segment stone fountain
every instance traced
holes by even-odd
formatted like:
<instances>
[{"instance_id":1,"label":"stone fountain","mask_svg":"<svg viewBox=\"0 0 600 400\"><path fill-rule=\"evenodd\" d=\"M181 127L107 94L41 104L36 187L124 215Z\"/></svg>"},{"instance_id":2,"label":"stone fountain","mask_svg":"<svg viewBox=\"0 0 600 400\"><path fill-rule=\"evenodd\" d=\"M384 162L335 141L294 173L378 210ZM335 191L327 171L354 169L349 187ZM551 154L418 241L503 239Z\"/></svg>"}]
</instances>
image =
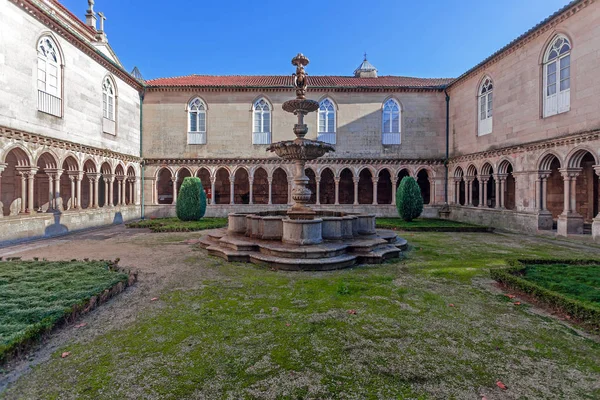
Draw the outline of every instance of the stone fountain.
<instances>
[{"instance_id":1,"label":"stone fountain","mask_svg":"<svg viewBox=\"0 0 600 400\"><path fill-rule=\"evenodd\" d=\"M375 215L331 211L316 211L308 206L312 193L307 187L309 180L305 173L305 163L335 150L334 146L323 142L306 139L308 128L304 121L306 114L319 110L319 103L313 100L306 99L307 79L305 68L309 63L309 59L300 53L291 60L297 71L292 75L297 98L283 103L283 109L296 115L298 120L293 129L296 139L274 143L266 149L295 164L294 185L292 192L293 205L286 211L233 213L228 216L228 227L208 235L201 240L200 245L208 250L209 254L219 256L229 261L251 262L265 264L277 268L291 270L326 270L343 268L363 263L379 263L386 259L398 257L408 244L392 231L375 229Z\"/></svg>"}]
</instances>

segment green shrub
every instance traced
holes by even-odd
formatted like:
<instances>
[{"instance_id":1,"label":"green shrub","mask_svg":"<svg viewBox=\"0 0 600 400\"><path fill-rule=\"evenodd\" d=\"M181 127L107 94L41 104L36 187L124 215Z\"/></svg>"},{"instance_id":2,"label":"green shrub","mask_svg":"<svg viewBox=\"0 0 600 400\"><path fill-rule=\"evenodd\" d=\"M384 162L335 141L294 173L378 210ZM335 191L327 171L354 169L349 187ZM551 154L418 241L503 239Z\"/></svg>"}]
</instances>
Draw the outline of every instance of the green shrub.
<instances>
[{"instance_id":1,"label":"green shrub","mask_svg":"<svg viewBox=\"0 0 600 400\"><path fill-rule=\"evenodd\" d=\"M398 212L401 218L409 222L420 216L423 211L423 200L420 188L414 178L410 177L404 177L402 180L397 190L396 197L396 203Z\"/></svg>"},{"instance_id":2,"label":"green shrub","mask_svg":"<svg viewBox=\"0 0 600 400\"><path fill-rule=\"evenodd\" d=\"M204 216L206 209L206 196L200 178L196 177L186 177L183 181L177 198L176 209L176 213L178 218L183 221L198 221Z\"/></svg>"}]
</instances>

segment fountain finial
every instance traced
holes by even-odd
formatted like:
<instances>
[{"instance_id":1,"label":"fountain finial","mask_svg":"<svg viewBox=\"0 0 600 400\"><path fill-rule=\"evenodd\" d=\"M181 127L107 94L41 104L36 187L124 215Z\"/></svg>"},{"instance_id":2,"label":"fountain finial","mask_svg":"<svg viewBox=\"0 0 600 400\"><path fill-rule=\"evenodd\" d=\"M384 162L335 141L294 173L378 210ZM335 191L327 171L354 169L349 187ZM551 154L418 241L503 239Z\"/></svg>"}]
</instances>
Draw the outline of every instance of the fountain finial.
<instances>
[{"instance_id":1,"label":"fountain finial","mask_svg":"<svg viewBox=\"0 0 600 400\"><path fill-rule=\"evenodd\" d=\"M292 75L294 79L294 86L296 89L297 99L306 99L307 81L307 74L303 68L310 63L309 59L301 53L298 53L292 60L292 65L296 65L296 72Z\"/></svg>"}]
</instances>

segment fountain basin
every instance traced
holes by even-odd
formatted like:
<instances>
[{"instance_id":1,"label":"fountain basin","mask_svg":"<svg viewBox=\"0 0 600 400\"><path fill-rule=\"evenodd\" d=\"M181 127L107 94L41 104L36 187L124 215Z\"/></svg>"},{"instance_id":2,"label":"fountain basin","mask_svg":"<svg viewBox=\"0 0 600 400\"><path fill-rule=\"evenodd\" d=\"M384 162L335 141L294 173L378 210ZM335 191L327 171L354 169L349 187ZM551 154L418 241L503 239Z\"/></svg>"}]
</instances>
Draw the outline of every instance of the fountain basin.
<instances>
[{"instance_id":1,"label":"fountain basin","mask_svg":"<svg viewBox=\"0 0 600 400\"><path fill-rule=\"evenodd\" d=\"M392 231L375 229L375 216L370 214L350 213L331 211L316 211L314 219L290 219L285 211L229 214L229 225L227 229L220 229L202 239L200 245L208 250L209 254L221 257L229 261L250 262L269 265L270 267L291 270L327 270L343 268L363 263L379 263L389 258L397 258L407 245L407 241L399 237Z\"/></svg>"}]
</instances>

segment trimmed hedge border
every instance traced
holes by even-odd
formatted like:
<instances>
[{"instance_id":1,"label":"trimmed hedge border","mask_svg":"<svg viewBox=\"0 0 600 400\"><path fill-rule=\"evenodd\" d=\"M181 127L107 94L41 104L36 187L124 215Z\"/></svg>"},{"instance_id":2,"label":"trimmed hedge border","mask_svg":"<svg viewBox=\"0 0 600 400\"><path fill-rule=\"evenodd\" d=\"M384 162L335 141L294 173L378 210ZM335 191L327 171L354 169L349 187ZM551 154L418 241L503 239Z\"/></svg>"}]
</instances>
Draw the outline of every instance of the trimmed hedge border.
<instances>
[{"instance_id":1,"label":"trimmed hedge border","mask_svg":"<svg viewBox=\"0 0 600 400\"><path fill-rule=\"evenodd\" d=\"M383 229L387 229L395 231L416 232L444 232L467 233L494 233L494 228L490 227L474 227L470 226L464 227L411 227L405 228L391 227L386 224L380 225L376 223L376 228Z\"/></svg>"},{"instance_id":2,"label":"trimmed hedge border","mask_svg":"<svg viewBox=\"0 0 600 400\"><path fill-rule=\"evenodd\" d=\"M595 333L600 333L600 307L596 307L568 297L538 285L520 277L524 272L527 265L559 264L576 265L600 265L600 260L588 259L519 259L508 261L509 268L494 268L490 269L490 274L493 279L507 287L524 293L531 296L542 303L550 307L554 310L568 315Z\"/></svg>"},{"instance_id":3,"label":"trimmed hedge border","mask_svg":"<svg viewBox=\"0 0 600 400\"><path fill-rule=\"evenodd\" d=\"M15 342L9 344L0 355L0 366L16 358L19 358L29 350L36 344L42 341L54 330L62 326L72 323L80 317L96 308L122 292L128 287L132 286L137 280L138 275L137 271L127 270L118 266L119 259L112 260L83 260L91 262L95 261L106 262L108 269L117 272L127 274L127 278L125 278L110 287L82 302L75 304L60 318L51 326L46 328L34 327L28 329L24 335L22 340ZM8 257L5 261L16 261L21 259L21 257ZM0 258L0 265L1 267L2 258Z\"/></svg>"},{"instance_id":4,"label":"trimmed hedge border","mask_svg":"<svg viewBox=\"0 0 600 400\"><path fill-rule=\"evenodd\" d=\"M210 229L215 229L225 227L227 226L227 221L222 222L212 221L207 226L199 227L194 227L178 225L179 223L170 221L166 222L160 222L160 219L148 219L146 220L140 220L126 224L126 228L132 228L137 229L146 228L150 229L152 233L179 232L192 232ZM200 221L181 221L181 224L198 222ZM202 219L201 221L206 219Z\"/></svg>"}]
</instances>

